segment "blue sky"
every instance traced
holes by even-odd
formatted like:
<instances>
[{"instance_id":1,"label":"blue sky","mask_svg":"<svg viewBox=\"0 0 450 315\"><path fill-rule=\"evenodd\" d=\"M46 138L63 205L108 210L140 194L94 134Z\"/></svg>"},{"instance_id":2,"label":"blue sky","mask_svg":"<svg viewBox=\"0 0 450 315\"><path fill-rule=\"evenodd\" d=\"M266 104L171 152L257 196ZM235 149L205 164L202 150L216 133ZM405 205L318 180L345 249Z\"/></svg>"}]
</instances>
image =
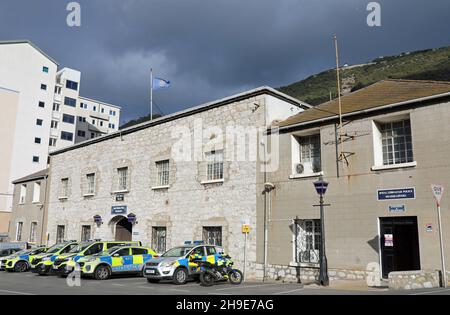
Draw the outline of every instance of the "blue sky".
<instances>
[{"instance_id":1,"label":"blue sky","mask_svg":"<svg viewBox=\"0 0 450 315\"><path fill-rule=\"evenodd\" d=\"M0 0L0 40L29 39L62 64L82 71L81 95L123 106L122 123L149 113L150 67L154 69L156 75L172 81L172 88L154 92L155 102L166 114L262 85L277 87L291 83L334 66L332 36L335 32L340 39L342 63L354 64L368 61L380 56L392 55L404 52L450 45L448 33L450 26L450 0L378 0L381 5L382 27L370 28L366 22L368 0L117 0L81 0L81 27L69 28L66 23L68 0Z\"/></svg>"}]
</instances>

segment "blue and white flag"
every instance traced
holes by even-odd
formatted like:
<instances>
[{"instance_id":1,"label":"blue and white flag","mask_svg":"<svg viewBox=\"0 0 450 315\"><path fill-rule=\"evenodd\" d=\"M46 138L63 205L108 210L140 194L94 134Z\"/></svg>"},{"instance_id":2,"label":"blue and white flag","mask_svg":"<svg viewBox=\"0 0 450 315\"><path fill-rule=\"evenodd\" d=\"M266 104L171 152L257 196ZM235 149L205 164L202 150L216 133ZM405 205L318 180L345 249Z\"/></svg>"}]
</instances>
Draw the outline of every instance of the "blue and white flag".
<instances>
[{"instance_id":1,"label":"blue and white flag","mask_svg":"<svg viewBox=\"0 0 450 315\"><path fill-rule=\"evenodd\" d=\"M158 78L154 78L153 81L152 86L153 90L154 90L162 88L166 88L170 87L170 81L164 79Z\"/></svg>"}]
</instances>

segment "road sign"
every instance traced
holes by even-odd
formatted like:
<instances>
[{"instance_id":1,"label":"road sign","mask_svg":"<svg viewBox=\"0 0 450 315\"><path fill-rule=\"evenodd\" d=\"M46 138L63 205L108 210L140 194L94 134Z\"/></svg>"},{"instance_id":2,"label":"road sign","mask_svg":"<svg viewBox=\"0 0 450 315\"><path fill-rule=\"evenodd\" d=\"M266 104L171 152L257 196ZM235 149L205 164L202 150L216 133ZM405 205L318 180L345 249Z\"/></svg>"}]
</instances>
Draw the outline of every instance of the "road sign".
<instances>
[{"instance_id":1,"label":"road sign","mask_svg":"<svg viewBox=\"0 0 450 315\"><path fill-rule=\"evenodd\" d=\"M444 190L444 187L441 185L436 185L432 184L431 186L433 194L437 203L437 205L441 205L440 204Z\"/></svg>"},{"instance_id":2,"label":"road sign","mask_svg":"<svg viewBox=\"0 0 450 315\"><path fill-rule=\"evenodd\" d=\"M242 227L242 233L246 234L250 233L250 225L248 224L243 224Z\"/></svg>"}]
</instances>

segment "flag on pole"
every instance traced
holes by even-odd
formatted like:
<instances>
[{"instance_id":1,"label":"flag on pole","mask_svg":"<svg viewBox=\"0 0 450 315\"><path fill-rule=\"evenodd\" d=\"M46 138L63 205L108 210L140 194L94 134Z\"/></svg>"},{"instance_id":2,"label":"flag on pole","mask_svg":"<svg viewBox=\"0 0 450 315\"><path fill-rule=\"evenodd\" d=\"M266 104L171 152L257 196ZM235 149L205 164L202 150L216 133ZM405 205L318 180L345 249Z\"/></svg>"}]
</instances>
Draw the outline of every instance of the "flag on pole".
<instances>
[{"instance_id":1,"label":"flag on pole","mask_svg":"<svg viewBox=\"0 0 450 315\"><path fill-rule=\"evenodd\" d=\"M152 86L153 90L161 89L162 88L166 88L170 87L171 84L170 81L164 79L158 78L154 77L156 78L153 78Z\"/></svg>"}]
</instances>

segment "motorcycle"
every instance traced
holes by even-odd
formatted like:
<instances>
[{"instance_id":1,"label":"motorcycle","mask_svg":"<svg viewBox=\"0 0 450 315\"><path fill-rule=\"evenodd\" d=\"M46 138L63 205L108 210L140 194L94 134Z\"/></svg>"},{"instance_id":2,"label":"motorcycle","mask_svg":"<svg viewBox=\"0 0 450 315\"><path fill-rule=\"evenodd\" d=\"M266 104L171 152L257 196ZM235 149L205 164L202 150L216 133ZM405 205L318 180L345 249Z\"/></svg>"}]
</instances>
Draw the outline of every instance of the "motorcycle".
<instances>
[{"instance_id":1,"label":"motorcycle","mask_svg":"<svg viewBox=\"0 0 450 315\"><path fill-rule=\"evenodd\" d=\"M220 258L219 257L215 263L213 263L206 261L196 261L200 270L200 281L203 286L213 286L216 282L227 281L234 285L238 285L242 283L243 279L243 275L241 271L237 269L233 268L233 263L230 256L225 255Z\"/></svg>"}]
</instances>

